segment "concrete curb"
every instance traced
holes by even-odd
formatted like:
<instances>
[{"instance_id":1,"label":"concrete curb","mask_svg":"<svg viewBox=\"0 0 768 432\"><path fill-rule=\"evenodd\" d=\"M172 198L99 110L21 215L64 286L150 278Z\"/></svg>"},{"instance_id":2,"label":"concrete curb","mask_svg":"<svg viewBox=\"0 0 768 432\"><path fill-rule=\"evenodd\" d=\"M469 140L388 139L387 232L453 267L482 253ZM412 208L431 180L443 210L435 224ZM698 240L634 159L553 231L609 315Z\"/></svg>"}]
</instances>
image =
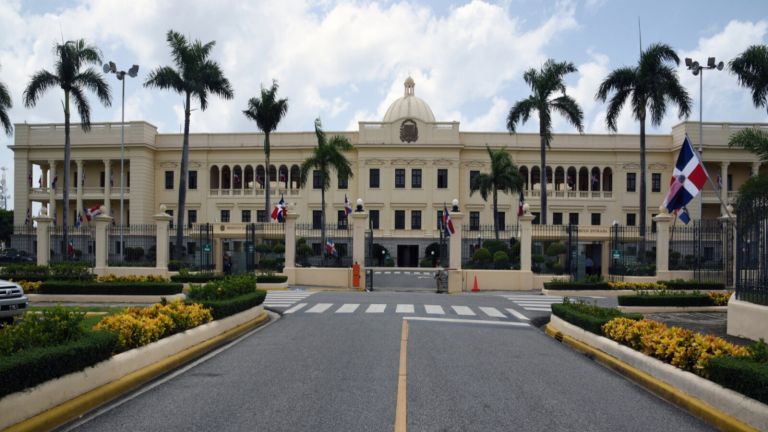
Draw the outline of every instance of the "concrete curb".
<instances>
[{"instance_id":1,"label":"concrete curb","mask_svg":"<svg viewBox=\"0 0 768 432\"><path fill-rule=\"evenodd\" d=\"M88 368L44 383L32 389L10 395L0 400L0 411L3 415L0 425L7 432L50 430L60 426L98 407L107 403L155 378L202 356L208 352L267 322L270 316L260 306L223 319L206 324L148 345L116 355L110 359Z\"/></svg>"},{"instance_id":2,"label":"concrete curb","mask_svg":"<svg viewBox=\"0 0 768 432\"><path fill-rule=\"evenodd\" d=\"M603 337L592 334L553 315L544 330L547 334L634 381L661 397L724 431L751 431L768 430L768 406L689 372L684 371Z\"/></svg>"},{"instance_id":3,"label":"concrete curb","mask_svg":"<svg viewBox=\"0 0 768 432\"><path fill-rule=\"evenodd\" d=\"M665 306L618 306L618 309L623 312L644 314L649 313L667 313L690 312L720 312L724 313L727 312L727 306L701 306L687 307Z\"/></svg>"},{"instance_id":4,"label":"concrete curb","mask_svg":"<svg viewBox=\"0 0 768 432\"><path fill-rule=\"evenodd\" d=\"M185 294L164 295L91 295L59 294L27 294L30 304L45 302L48 303L107 303L150 304L159 303L164 296L169 301L177 299L185 299Z\"/></svg>"}]
</instances>

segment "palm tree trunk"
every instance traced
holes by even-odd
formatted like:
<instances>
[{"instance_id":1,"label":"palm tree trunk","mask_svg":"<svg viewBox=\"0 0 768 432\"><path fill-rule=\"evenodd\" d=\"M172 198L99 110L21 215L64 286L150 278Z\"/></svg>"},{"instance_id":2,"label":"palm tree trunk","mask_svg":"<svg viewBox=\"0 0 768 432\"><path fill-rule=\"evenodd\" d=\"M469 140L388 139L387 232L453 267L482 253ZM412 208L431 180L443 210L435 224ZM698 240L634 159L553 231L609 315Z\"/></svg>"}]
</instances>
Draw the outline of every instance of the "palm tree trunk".
<instances>
[{"instance_id":1,"label":"palm tree trunk","mask_svg":"<svg viewBox=\"0 0 768 432\"><path fill-rule=\"evenodd\" d=\"M62 219L63 239L62 252L64 257L69 258L67 254L69 242L68 239L68 222L69 200L68 185L69 187L69 169L71 154L70 121L70 114L69 91L65 90L64 110L65 120L65 134L64 157L63 193L63 215ZM55 221L56 215L52 215Z\"/></svg>"},{"instance_id":2,"label":"palm tree trunk","mask_svg":"<svg viewBox=\"0 0 768 432\"><path fill-rule=\"evenodd\" d=\"M321 250L322 264L324 267L325 261L325 254L324 252L326 244L326 236L325 213L325 176L323 176L323 184L321 190Z\"/></svg>"},{"instance_id":3,"label":"palm tree trunk","mask_svg":"<svg viewBox=\"0 0 768 432\"><path fill-rule=\"evenodd\" d=\"M185 202L186 198L186 191L188 171L189 143L190 109L191 96L188 91L186 95L184 132L182 150L182 155L180 168L178 200L177 215L176 248L176 259L181 259L184 253L183 239Z\"/></svg>"},{"instance_id":4,"label":"palm tree trunk","mask_svg":"<svg viewBox=\"0 0 768 432\"><path fill-rule=\"evenodd\" d=\"M540 222L543 226L547 224L547 180L546 157L546 147L545 126L540 123L540 153L541 165L540 169L541 175L540 189L541 197L541 205Z\"/></svg>"},{"instance_id":5,"label":"palm tree trunk","mask_svg":"<svg viewBox=\"0 0 768 432\"><path fill-rule=\"evenodd\" d=\"M265 209L265 216L270 214L270 162L270 143L269 139L270 135L268 131L265 134L265 138L264 147L266 164L265 169Z\"/></svg>"},{"instance_id":6,"label":"palm tree trunk","mask_svg":"<svg viewBox=\"0 0 768 432\"><path fill-rule=\"evenodd\" d=\"M499 234L498 217L497 194L497 190L495 186L493 189L493 211L494 225L495 239L499 241Z\"/></svg>"},{"instance_id":7,"label":"palm tree trunk","mask_svg":"<svg viewBox=\"0 0 768 432\"><path fill-rule=\"evenodd\" d=\"M642 263L645 259L646 216L646 164L645 119L644 113L640 120L640 186L639 184L640 190L639 226L641 243L640 246L640 257Z\"/></svg>"}]
</instances>

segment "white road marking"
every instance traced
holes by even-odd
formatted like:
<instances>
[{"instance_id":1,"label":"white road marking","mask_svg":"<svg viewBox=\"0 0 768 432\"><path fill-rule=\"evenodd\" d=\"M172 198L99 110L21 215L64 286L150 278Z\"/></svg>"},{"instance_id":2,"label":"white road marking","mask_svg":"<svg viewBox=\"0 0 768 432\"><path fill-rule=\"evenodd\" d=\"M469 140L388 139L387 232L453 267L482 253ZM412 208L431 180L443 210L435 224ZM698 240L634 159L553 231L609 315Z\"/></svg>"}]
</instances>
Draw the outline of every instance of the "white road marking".
<instances>
[{"instance_id":1,"label":"white road marking","mask_svg":"<svg viewBox=\"0 0 768 432\"><path fill-rule=\"evenodd\" d=\"M403 274L405 275L409 275L412 273L408 271L404 271Z\"/></svg>"},{"instance_id":2,"label":"white road marking","mask_svg":"<svg viewBox=\"0 0 768 432\"><path fill-rule=\"evenodd\" d=\"M433 314L444 315L445 313L442 307L438 305L424 305L426 313L429 314Z\"/></svg>"},{"instance_id":3,"label":"white road marking","mask_svg":"<svg viewBox=\"0 0 768 432\"><path fill-rule=\"evenodd\" d=\"M412 304L398 304L396 307L396 313L414 313L414 305Z\"/></svg>"},{"instance_id":4,"label":"white road marking","mask_svg":"<svg viewBox=\"0 0 768 432\"><path fill-rule=\"evenodd\" d=\"M557 304L560 302L514 302L517 304L521 306L548 306L552 304Z\"/></svg>"},{"instance_id":5,"label":"white road marking","mask_svg":"<svg viewBox=\"0 0 768 432\"><path fill-rule=\"evenodd\" d=\"M469 307L465 306L451 306L451 308L455 311L457 315L466 316L472 316L476 315Z\"/></svg>"},{"instance_id":6,"label":"white road marking","mask_svg":"<svg viewBox=\"0 0 768 432\"><path fill-rule=\"evenodd\" d=\"M394 274L398 275L402 273L399 271L394 271L393 274Z\"/></svg>"},{"instance_id":7,"label":"white road marking","mask_svg":"<svg viewBox=\"0 0 768 432\"><path fill-rule=\"evenodd\" d=\"M357 304L345 304L335 311L335 313L352 313L356 311L356 309L361 305Z\"/></svg>"},{"instance_id":8,"label":"white road marking","mask_svg":"<svg viewBox=\"0 0 768 432\"><path fill-rule=\"evenodd\" d=\"M487 315L491 317L502 318L506 318L506 316L501 312L497 309L492 307L479 307L480 310Z\"/></svg>"},{"instance_id":9,"label":"white road marking","mask_svg":"<svg viewBox=\"0 0 768 432\"><path fill-rule=\"evenodd\" d=\"M506 308L507 313L508 312L515 317L521 320L525 321L529 321L530 319L521 313L515 310L510 308Z\"/></svg>"},{"instance_id":10,"label":"white road marking","mask_svg":"<svg viewBox=\"0 0 768 432\"><path fill-rule=\"evenodd\" d=\"M294 313L307 306L307 303L300 303L298 304L292 308L284 312L284 314L290 314Z\"/></svg>"},{"instance_id":11,"label":"white road marking","mask_svg":"<svg viewBox=\"0 0 768 432\"><path fill-rule=\"evenodd\" d=\"M530 325L526 323L505 321L489 321L483 320L461 319L429 317L406 316L402 319L410 321L421 321L440 322L451 323L474 324L478 324L497 325L515 327L530 327Z\"/></svg>"},{"instance_id":12,"label":"white road marking","mask_svg":"<svg viewBox=\"0 0 768 432\"><path fill-rule=\"evenodd\" d=\"M319 303L314 306L306 311L306 313L322 313L324 312L332 306L332 303Z\"/></svg>"},{"instance_id":13,"label":"white road marking","mask_svg":"<svg viewBox=\"0 0 768 432\"><path fill-rule=\"evenodd\" d=\"M372 304L367 308L366 313L383 313L385 310L387 305L385 304Z\"/></svg>"},{"instance_id":14,"label":"white road marking","mask_svg":"<svg viewBox=\"0 0 768 432\"><path fill-rule=\"evenodd\" d=\"M525 307L524 310L534 311L551 312L551 308L547 308L531 307Z\"/></svg>"},{"instance_id":15,"label":"white road marking","mask_svg":"<svg viewBox=\"0 0 768 432\"><path fill-rule=\"evenodd\" d=\"M391 274L391 271L385 271L384 274Z\"/></svg>"}]
</instances>

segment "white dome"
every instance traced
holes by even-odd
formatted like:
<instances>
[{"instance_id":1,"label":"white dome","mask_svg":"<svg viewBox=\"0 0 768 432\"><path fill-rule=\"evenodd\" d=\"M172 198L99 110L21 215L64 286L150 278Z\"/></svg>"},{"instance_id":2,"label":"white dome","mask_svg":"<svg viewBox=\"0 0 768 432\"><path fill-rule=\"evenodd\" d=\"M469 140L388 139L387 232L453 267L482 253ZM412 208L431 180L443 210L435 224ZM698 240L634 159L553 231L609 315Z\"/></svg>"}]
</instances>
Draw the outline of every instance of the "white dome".
<instances>
[{"instance_id":1,"label":"white dome","mask_svg":"<svg viewBox=\"0 0 768 432\"><path fill-rule=\"evenodd\" d=\"M409 76L404 82L405 92L404 96L394 101L389 107L384 116L383 122L394 122L402 118L417 119L429 123L435 123L435 118L433 112L427 103L421 99L415 96L414 90L415 86L414 80Z\"/></svg>"}]
</instances>

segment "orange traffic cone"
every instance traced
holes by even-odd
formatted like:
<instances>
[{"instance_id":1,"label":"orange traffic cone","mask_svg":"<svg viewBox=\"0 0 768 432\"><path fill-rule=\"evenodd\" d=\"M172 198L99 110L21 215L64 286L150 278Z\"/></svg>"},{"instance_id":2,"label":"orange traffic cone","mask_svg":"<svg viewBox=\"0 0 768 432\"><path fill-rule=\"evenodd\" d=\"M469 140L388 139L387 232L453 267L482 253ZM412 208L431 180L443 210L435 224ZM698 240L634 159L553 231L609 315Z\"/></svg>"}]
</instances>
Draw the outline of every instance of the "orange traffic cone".
<instances>
[{"instance_id":1,"label":"orange traffic cone","mask_svg":"<svg viewBox=\"0 0 768 432\"><path fill-rule=\"evenodd\" d=\"M480 290L478 286L477 278L475 275L474 280L474 282L473 287L471 291L474 292L479 292Z\"/></svg>"}]
</instances>

